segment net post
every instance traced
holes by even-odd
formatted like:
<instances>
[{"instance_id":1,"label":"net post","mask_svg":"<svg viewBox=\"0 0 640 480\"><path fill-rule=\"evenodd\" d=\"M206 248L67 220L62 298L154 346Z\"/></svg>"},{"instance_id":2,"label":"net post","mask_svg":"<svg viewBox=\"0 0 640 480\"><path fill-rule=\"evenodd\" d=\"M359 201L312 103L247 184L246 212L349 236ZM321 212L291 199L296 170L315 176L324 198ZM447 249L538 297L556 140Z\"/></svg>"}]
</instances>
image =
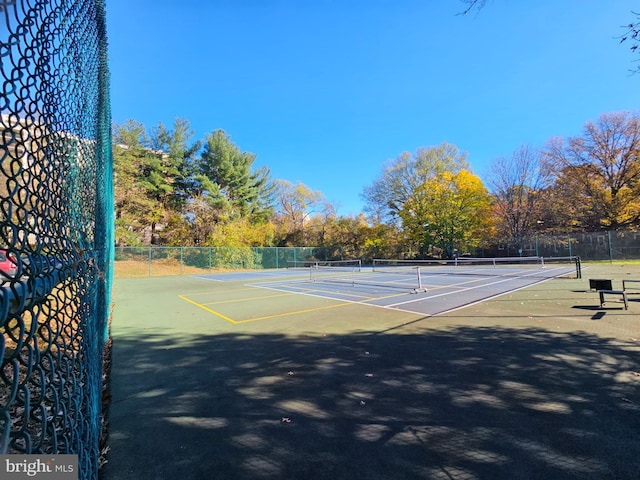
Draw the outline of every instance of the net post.
<instances>
[{"instance_id":1,"label":"net post","mask_svg":"<svg viewBox=\"0 0 640 480\"><path fill-rule=\"evenodd\" d=\"M417 266L416 269L417 281L417 285L416 289L414 289L412 293L418 293L423 291L422 284L421 275L421 271L420 266Z\"/></svg>"},{"instance_id":2,"label":"net post","mask_svg":"<svg viewBox=\"0 0 640 480\"><path fill-rule=\"evenodd\" d=\"M581 260L580 256L576 256L575 259L576 271L576 275L578 279L581 279L582 278L581 269Z\"/></svg>"},{"instance_id":3,"label":"net post","mask_svg":"<svg viewBox=\"0 0 640 480\"><path fill-rule=\"evenodd\" d=\"M427 289L423 287L422 283L421 274L421 270L420 266L416 266L415 269L416 269L417 283L417 287L412 290L411 293L417 294L418 293L423 293L427 292Z\"/></svg>"}]
</instances>

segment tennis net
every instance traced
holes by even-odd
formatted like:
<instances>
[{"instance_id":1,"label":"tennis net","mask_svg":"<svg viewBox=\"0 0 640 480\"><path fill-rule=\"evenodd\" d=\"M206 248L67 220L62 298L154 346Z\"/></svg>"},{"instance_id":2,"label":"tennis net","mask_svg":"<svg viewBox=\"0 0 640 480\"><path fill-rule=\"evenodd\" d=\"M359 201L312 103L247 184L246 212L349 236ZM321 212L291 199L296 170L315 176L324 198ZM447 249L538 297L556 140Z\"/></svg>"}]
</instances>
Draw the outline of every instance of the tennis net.
<instances>
[{"instance_id":1,"label":"tennis net","mask_svg":"<svg viewBox=\"0 0 640 480\"><path fill-rule=\"evenodd\" d=\"M293 261L287 261L287 269L312 269L319 270L338 271L342 269L350 272L354 270L360 271L362 266L362 262L359 258L354 260L337 260L327 261L315 260Z\"/></svg>"},{"instance_id":2,"label":"tennis net","mask_svg":"<svg viewBox=\"0 0 640 480\"><path fill-rule=\"evenodd\" d=\"M416 267L410 268L412 275L395 275L389 276L383 273L376 273L370 268L363 269L359 260L352 263L340 262L329 262L314 264L307 266L309 270L309 280L314 283L333 283L354 288L358 286L369 289L378 287L385 288L398 289L404 292L415 293L425 292L420 277L421 273L419 268Z\"/></svg>"},{"instance_id":3,"label":"tennis net","mask_svg":"<svg viewBox=\"0 0 640 480\"><path fill-rule=\"evenodd\" d=\"M373 259L373 271L389 274L402 274L415 275L415 270L419 269L419 276L435 274L497 276L551 278L560 277L581 278L581 266L580 257L575 256L563 257L542 257L533 256L527 257L472 258L466 257L457 258L452 260L413 260L391 259Z\"/></svg>"},{"instance_id":4,"label":"tennis net","mask_svg":"<svg viewBox=\"0 0 640 480\"><path fill-rule=\"evenodd\" d=\"M373 289L394 289L409 293L422 293L427 292L428 277L436 275L473 275L484 277L536 278L545 279L560 277L581 278L581 270L580 257L543 257L461 258L450 260L423 260L375 259L371 268L362 268L360 261L325 262L307 261L292 268L303 268L309 270L309 280L314 283L330 283L352 288Z\"/></svg>"}]
</instances>

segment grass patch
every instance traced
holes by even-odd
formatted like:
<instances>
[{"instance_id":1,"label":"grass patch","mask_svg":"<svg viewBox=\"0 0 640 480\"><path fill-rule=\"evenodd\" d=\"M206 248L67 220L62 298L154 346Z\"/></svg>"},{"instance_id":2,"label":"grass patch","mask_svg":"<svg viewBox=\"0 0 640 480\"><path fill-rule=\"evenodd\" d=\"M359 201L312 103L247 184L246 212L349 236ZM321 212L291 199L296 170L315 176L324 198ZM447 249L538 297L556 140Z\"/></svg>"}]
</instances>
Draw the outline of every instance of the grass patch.
<instances>
[{"instance_id":1,"label":"grass patch","mask_svg":"<svg viewBox=\"0 0 640 480\"><path fill-rule=\"evenodd\" d=\"M126 260L114 262L114 278L131 278L155 276L170 276L186 274L196 274L209 273L216 270L212 269L181 265L179 261L175 259L162 259L151 262L145 261Z\"/></svg>"}]
</instances>

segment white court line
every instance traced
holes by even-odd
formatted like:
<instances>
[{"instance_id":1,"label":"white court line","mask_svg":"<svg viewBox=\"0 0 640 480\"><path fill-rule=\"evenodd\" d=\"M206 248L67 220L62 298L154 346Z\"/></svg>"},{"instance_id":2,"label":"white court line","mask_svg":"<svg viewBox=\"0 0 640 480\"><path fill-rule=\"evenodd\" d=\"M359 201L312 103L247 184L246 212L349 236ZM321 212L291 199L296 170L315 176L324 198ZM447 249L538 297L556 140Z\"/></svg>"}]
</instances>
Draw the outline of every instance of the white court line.
<instances>
[{"instance_id":1,"label":"white court line","mask_svg":"<svg viewBox=\"0 0 640 480\"><path fill-rule=\"evenodd\" d=\"M555 277L549 278L542 278L531 284L522 286L518 288L502 292L467 303L463 304L435 313L423 313L425 319L435 317L466 308L509 294L549 280L551 280ZM413 310L408 310L400 308L393 308L386 306L382 308L388 308L395 311L410 313L419 313ZM406 324L399 325L399 327L405 326ZM430 299L434 297L426 297Z\"/></svg>"},{"instance_id":2,"label":"white court line","mask_svg":"<svg viewBox=\"0 0 640 480\"><path fill-rule=\"evenodd\" d=\"M360 301L338 298L334 296L329 296L321 295L317 293L313 293L305 291L300 291L284 290L275 286L268 286L269 284L261 285L263 284L246 284L247 286L281 292L285 292L303 295L313 296L319 298L330 300L338 302L355 304L360 305L372 305Z\"/></svg>"},{"instance_id":3,"label":"white court line","mask_svg":"<svg viewBox=\"0 0 640 480\"><path fill-rule=\"evenodd\" d=\"M201 280L218 282L223 283L224 283L224 281L219 279L202 277L203 276L194 276L193 278Z\"/></svg>"},{"instance_id":4,"label":"white court line","mask_svg":"<svg viewBox=\"0 0 640 480\"><path fill-rule=\"evenodd\" d=\"M515 278L522 278L531 277L534 275L532 274L516 277L501 277L501 279L493 282L485 283L476 286L457 289L452 292L448 292L411 300L404 302L400 302L393 304L387 305L387 307L392 308L400 305L404 305L421 301L460 293L461 292L467 291L511 281ZM555 278L554 276L547 278L543 278L529 285L524 286L529 286L548 280ZM450 287L456 288L456 285L461 285L459 283L443 287L445 288ZM560 270L562 268L558 267L553 270ZM470 282L461 282L465 284ZM508 290L512 292L516 290ZM549 269L549 272L554 271Z\"/></svg>"},{"instance_id":5,"label":"white court line","mask_svg":"<svg viewBox=\"0 0 640 480\"><path fill-rule=\"evenodd\" d=\"M299 291L293 290L294 293L330 300L374 307L428 317L434 317L464 308L524 289L542 282L555 279L555 276L537 279L532 283L513 289L502 292L448 309L437 313L430 313L400 308L398 306L424 301L443 296L456 294L463 291L472 290L492 285L511 281L515 278L520 278L531 277L535 274L531 273L529 275L518 277L500 277L500 280L471 287L459 288L455 291L426 297L418 294L418 298L409 301L396 303L389 305L381 305L374 303L369 303L389 297L376 297L357 301L344 298L337 298L328 292L324 295L319 294L317 290L309 289L311 291ZM292 292L292 289L286 290L286 284L297 283L306 283L305 280L294 281L288 280L283 281L259 283L248 283L247 286L282 292ZM475 279L465 282L460 282L456 284L434 287L439 289L444 288L456 287L456 285L460 285L477 281L482 281L482 279ZM557 267L549 271L559 270L564 271L567 268ZM441 277L441 275L429 275L433 277ZM276 285L284 283L283 288Z\"/></svg>"},{"instance_id":6,"label":"white court line","mask_svg":"<svg viewBox=\"0 0 640 480\"><path fill-rule=\"evenodd\" d=\"M210 281L225 283L237 281L237 282L246 281L266 281L275 283L284 282L292 282L296 278L302 278L302 275L294 274L280 274L276 272L272 273L262 272L241 272L215 273L208 274L192 275L193 278ZM228 276L228 279L216 278L209 278L214 275L221 276ZM283 280L275 280L279 278Z\"/></svg>"},{"instance_id":7,"label":"white court line","mask_svg":"<svg viewBox=\"0 0 640 480\"><path fill-rule=\"evenodd\" d=\"M247 286L282 292L291 292L297 294L311 296L318 298L336 301L346 303L350 303L354 305L360 305L377 308L391 310L398 312L406 313L416 315L423 317L431 317L447 312L440 312L433 314L414 310L410 310L399 308L391 308L387 305L382 305L369 302L373 302L390 297L373 297L369 298L363 297L363 300L354 300L346 298L338 298L334 296L329 296L331 292L325 292L329 295L323 295L319 294L317 290L302 291L294 290L287 290L269 283L262 284L256 283L258 284L245 284ZM395 294L391 296L398 296Z\"/></svg>"}]
</instances>

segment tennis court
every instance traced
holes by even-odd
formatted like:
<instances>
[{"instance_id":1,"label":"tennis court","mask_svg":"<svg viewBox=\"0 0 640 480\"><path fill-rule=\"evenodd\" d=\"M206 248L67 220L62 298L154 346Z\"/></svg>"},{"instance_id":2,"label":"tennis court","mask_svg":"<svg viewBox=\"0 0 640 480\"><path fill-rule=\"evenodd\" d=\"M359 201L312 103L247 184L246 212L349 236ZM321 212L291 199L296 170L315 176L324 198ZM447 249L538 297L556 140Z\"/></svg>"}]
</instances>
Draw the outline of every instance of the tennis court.
<instances>
[{"instance_id":1,"label":"tennis court","mask_svg":"<svg viewBox=\"0 0 640 480\"><path fill-rule=\"evenodd\" d=\"M589 278L611 278L616 289L623 280L640 279L640 266L585 266L583 278L548 278L552 265L545 265L545 273L527 275L475 273L420 273L426 291L414 294L406 273L375 272L371 266L326 274L321 268L117 280L114 316L109 452L103 480L202 479L436 479L600 480L604 478L634 480L640 477L640 324L638 318L640 295L631 295L628 311L614 299L602 309L596 292L589 289ZM401 288L373 284L409 282Z\"/></svg>"},{"instance_id":2,"label":"tennis court","mask_svg":"<svg viewBox=\"0 0 640 480\"><path fill-rule=\"evenodd\" d=\"M464 259L457 261L374 261L373 267L363 267L359 261L318 262L306 262L288 269L205 275L197 276L204 281L225 282L245 282L247 287L283 293L276 293L252 296L258 301L263 302L270 298L277 299L281 309L286 294L297 294L345 303L353 303L432 316L441 314L555 278L578 278L581 273L574 257L547 260L546 264L536 257L514 259ZM196 297L182 296L185 301L202 307L232 323L257 319L247 312L247 296L239 296L237 302L224 300L224 305L216 301L219 294L214 293L210 299L200 294ZM222 311L211 309L211 304L219 305ZM294 305L306 300L288 301ZM265 315L256 318L274 318Z\"/></svg>"}]
</instances>

